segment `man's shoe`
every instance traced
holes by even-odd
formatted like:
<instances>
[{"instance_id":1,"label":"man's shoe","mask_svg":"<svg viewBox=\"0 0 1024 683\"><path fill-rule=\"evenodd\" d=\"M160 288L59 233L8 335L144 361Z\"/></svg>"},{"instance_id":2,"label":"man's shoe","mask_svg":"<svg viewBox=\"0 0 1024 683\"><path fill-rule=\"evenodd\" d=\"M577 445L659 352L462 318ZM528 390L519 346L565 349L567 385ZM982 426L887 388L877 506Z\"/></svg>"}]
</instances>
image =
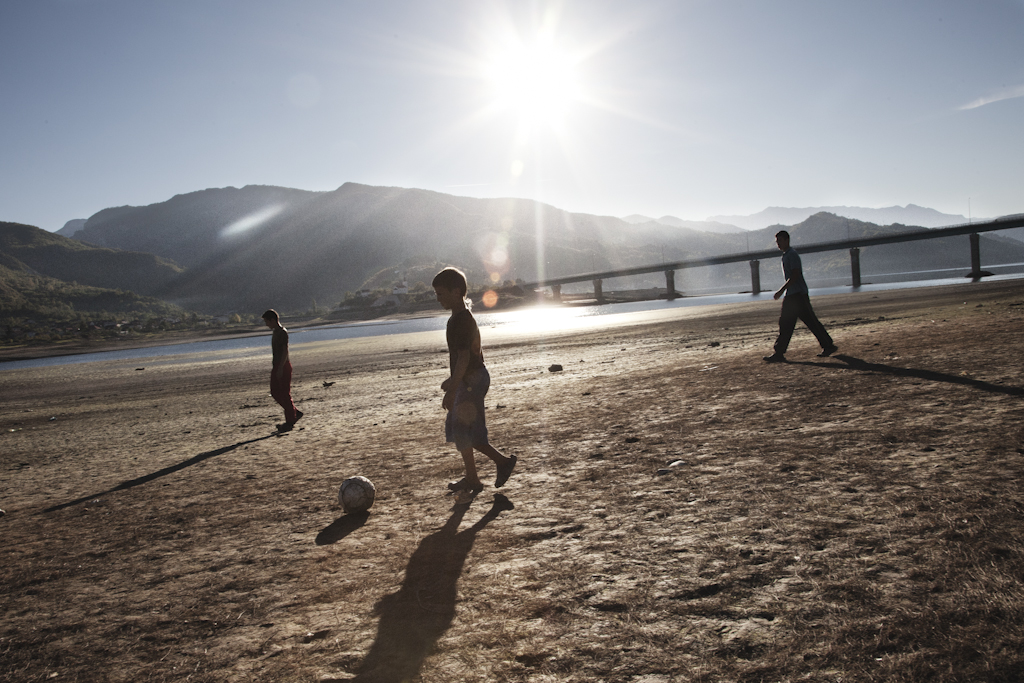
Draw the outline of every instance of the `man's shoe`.
<instances>
[{"instance_id":1,"label":"man's shoe","mask_svg":"<svg viewBox=\"0 0 1024 683\"><path fill-rule=\"evenodd\" d=\"M771 355L762 357L764 361L770 363L779 363L786 362L786 358L783 354L776 352Z\"/></svg>"},{"instance_id":2,"label":"man's shoe","mask_svg":"<svg viewBox=\"0 0 1024 683\"><path fill-rule=\"evenodd\" d=\"M823 349L821 353L817 354L818 357L829 357L839 349L834 343L827 348Z\"/></svg>"},{"instance_id":3,"label":"man's shoe","mask_svg":"<svg viewBox=\"0 0 1024 683\"><path fill-rule=\"evenodd\" d=\"M278 432L287 432L293 430L293 423L289 423L285 422L286 423L281 423L276 426Z\"/></svg>"}]
</instances>

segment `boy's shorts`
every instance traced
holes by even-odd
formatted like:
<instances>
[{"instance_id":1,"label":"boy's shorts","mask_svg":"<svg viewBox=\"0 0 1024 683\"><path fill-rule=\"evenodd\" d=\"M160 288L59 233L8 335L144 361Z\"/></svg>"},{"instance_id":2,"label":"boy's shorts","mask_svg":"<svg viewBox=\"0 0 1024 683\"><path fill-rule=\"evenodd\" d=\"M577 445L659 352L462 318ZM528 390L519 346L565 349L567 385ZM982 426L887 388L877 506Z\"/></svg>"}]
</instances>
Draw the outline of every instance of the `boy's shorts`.
<instances>
[{"instance_id":1,"label":"boy's shorts","mask_svg":"<svg viewBox=\"0 0 1024 683\"><path fill-rule=\"evenodd\" d=\"M489 388L490 377L486 368L482 367L467 375L456 391L453 408L446 417L445 428L446 441L455 443L457 449L461 452L473 447L489 444L484 409L484 398Z\"/></svg>"}]
</instances>

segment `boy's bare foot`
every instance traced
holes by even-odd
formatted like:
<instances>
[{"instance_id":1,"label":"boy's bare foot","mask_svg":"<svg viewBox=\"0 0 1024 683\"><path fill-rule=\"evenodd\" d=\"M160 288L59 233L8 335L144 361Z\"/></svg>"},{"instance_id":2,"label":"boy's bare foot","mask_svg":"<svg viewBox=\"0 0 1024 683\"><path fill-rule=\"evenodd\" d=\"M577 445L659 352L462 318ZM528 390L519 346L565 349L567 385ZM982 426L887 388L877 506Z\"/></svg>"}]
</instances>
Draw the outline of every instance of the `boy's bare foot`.
<instances>
[{"instance_id":1,"label":"boy's bare foot","mask_svg":"<svg viewBox=\"0 0 1024 683\"><path fill-rule=\"evenodd\" d=\"M502 487L507 481L511 475L517 462L517 456L511 455L506 463L497 466L497 475L494 486L498 488Z\"/></svg>"},{"instance_id":2,"label":"boy's bare foot","mask_svg":"<svg viewBox=\"0 0 1024 683\"><path fill-rule=\"evenodd\" d=\"M465 478L456 481L447 483L447 487L449 491L455 492L467 490L471 490L478 493L484 489L483 483L479 481L474 484L468 483Z\"/></svg>"},{"instance_id":3,"label":"boy's bare foot","mask_svg":"<svg viewBox=\"0 0 1024 683\"><path fill-rule=\"evenodd\" d=\"M460 490L456 492L455 501L457 505L463 505L471 503L482 490L482 486L480 489L472 489L468 488Z\"/></svg>"}]
</instances>

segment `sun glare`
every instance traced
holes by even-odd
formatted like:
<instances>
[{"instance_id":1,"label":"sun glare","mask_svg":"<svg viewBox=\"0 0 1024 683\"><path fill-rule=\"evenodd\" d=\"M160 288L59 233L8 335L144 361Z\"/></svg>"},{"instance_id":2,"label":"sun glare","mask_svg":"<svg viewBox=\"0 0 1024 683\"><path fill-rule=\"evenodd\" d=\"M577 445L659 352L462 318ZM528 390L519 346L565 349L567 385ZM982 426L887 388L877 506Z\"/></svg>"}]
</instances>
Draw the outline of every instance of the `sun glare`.
<instances>
[{"instance_id":1,"label":"sun glare","mask_svg":"<svg viewBox=\"0 0 1024 683\"><path fill-rule=\"evenodd\" d=\"M285 206L280 204L276 204L261 209L238 220L223 229L220 234L220 238L225 238L234 237L248 232L264 224L276 216L284 210Z\"/></svg>"},{"instance_id":2,"label":"sun glare","mask_svg":"<svg viewBox=\"0 0 1024 683\"><path fill-rule=\"evenodd\" d=\"M578 97L579 87L572 57L548 41L542 41L529 45L518 43L509 47L503 52L494 56L483 65L484 74L493 89L498 104L504 108L511 108L518 112L521 122L528 124L543 123L558 124L564 116L569 105Z\"/></svg>"}]
</instances>

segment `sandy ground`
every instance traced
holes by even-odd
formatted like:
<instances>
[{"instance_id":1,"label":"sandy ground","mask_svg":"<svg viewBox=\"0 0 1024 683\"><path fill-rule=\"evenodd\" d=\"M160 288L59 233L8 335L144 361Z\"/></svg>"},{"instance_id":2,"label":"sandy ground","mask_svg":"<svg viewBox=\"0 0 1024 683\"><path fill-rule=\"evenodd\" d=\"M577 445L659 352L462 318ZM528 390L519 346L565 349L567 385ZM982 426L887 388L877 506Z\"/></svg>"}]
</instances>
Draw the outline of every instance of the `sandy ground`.
<instances>
[{"instance_id":1,"label":"sandy ground","mask_svg":"<svg viewBox=\"0 0 1024 683\"><path fill-rule=\"evenodd\" d=\"M681 681L1020 680L1024 665L1024 491L1024 367L1024 281L818 297L813 303L841 349L836 358L820 359L812 336L800 325L785 365L766 365L779 310L776 302L697 308L604 321L609 326L519 337L484 329L485 351L493 382L487 402L492 443L521 460L503 494L488 488L469 506L454 506L444 484L460 475L460 460L443 438L440 384L448 372L442 332L294 346L293 395L306 416L291 434L273 434L282 413L268 396L269 353L247 362L209 357L0 371L0 610L0 681ZM335 500L340 481L358 473L375 481L379 495L369 514L345 516Z\"/></svg>"}]
</instances>

